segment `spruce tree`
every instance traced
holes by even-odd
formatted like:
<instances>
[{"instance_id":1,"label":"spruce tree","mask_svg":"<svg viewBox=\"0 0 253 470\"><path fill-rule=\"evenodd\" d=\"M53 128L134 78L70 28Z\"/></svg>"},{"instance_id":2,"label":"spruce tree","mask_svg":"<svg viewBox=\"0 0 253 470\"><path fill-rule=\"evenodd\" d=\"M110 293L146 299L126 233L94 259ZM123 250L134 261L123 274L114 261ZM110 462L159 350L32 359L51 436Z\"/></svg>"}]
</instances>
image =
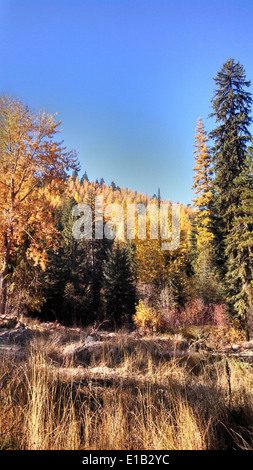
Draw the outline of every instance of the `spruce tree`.
<instances>
[{"instance_id":1,"label":"spruce tree","mask_svg":"<svg viewBox=\"0 0 253 470\"><path fill-rule=\"evenodd\" d=\"M212 100L212 104L214 112L209 116L216 116L216 122L220 124L210 133L210 137L214 139L213 156L215 194L215 207L220 230L223 235L228 233L231 228L232 221L234 216L233 209L239 202L237 190L235 188L236 178L241 175L246 166L247 154L247 143L252 139L248 128L252 120L250 116L250 110L252 102L251 94L245 90L250 86L250 82L246 80L245 71L239 62L235 63L234 59L229 59L223 66L214 80L217 88Z\"/></svg>"},{"instance_id":2,"label":"spruce tree","mask_svg":"<svg viewBox=\"0 0 253 470\"><path fill-rule=\"evenodd\" d=\"M42 309L42 316L49 319L57 319L63 323L68 324L75 322L80 322L85 323L92 319L87 317L90 305L89 284L87 277L88 263L86 254L83 248L82 240L75 240L72 234L72 227L77 217L72 215L72 210L76 203L73 197L65 202L62 208L59 207L56 212L57 228L61 235L61 247L56 251L50 251L51 262L46 271L45 275L48 286L45 292L46 302Z\"/></svg>"},{"instance_id":3,"label":"spruce tree","mask_svg":"<svg viewBox=\"0 0 253 470\"><path fill-rule=\"evenodd\" d=\"M250 335L253 330L253 197L253 182L252 171L245 169L235 181L235 188L237 188L240 203L234 207L234 217L231 229L225 239L225 250L227 271L226 272L226 279L229 302L238 315L245 330L247 339L250 339Z\"/></svg>"},{"instance_id":4,"label":"spruce tree","mask_svg":"<svg viewBox=\"0 0 253 470\"><path fill-rule=\"evenodd\" d=\"M135 266L133 245L130 242L126 243L115 241L111 249L107 250L107 258L104 262L103 267L103 287L106 304L106 313L108 318L112 319L113 323L118 326L124 322L128 322L130 321L135 310L135 302L136 298L135 287Z\"/></svg>"},{"instance_id":5,"label":"spruce tree","mask_svg":"<svg viewBox=\"0 0 253 470\"><path fill-rule=\"evenodd\" d=\"M89 182L89 180L87 172L85 170L85 172L82 176L80 182L81 186L84 182L85 181Z\"/></svg>"},{"instance_id":6,"label":"spruce tree","mask_svg":"<svg viewBox=\"0 0 253 470\"><path fill-rule=\"evenodd\" d=\"M72 173L71 177L73 181L77 181L76 180L78 176L78 171L76 170L75 169Z\"/></svg>"},{"instance_id":7,"label":"spruce tree","mask_svg":"<svg viewBox=\"0 0 253 470\"><path fill-rule=\"evenodd\" d=\"M249 337L249 313L252 308L252 257L251 253L252 247L252 174L250 168L250 160L247 150L247 145L251 139L249 128L251 121L250 112L252 101L251 95L247 90L251 83L246 80L245 71L241 64L230 58L222 67L215 78L216 90L212 100L213 110L212 116L216 116L217 127L209 134L214 141L213 153L214 181L214 215L215 245L221 273L224 278L227 292L227 300L232 311L237 314L242 321Z\"/></svg>"}]
</instances>

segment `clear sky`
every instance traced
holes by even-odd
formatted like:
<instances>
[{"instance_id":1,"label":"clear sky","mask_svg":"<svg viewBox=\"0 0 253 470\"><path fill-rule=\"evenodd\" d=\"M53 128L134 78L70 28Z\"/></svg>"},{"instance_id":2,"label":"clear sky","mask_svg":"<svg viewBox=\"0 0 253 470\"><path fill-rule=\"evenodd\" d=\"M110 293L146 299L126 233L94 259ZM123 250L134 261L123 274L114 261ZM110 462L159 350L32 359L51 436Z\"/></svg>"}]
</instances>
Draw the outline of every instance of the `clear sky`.
<instances>
[{"instance_id":1,"label":"clear sky","mask_svg":"<svg viewBox=\"0 0 253 470\"><path fill-rule=\"evenodd\" d=\"M68 149L77 150L82 169L80 175L86 170L91 181L102 176L109 185L113 179L117 185L153 195L160 186L162 198L189 204L193 196L192 187L193 147L197 118L201 116L208 132L215 124L208 116L211 111L210 103L214 89L214 78L224 62L232 57L245 67L247 78L253 81L253 0L247 0L25 0L0 0L0 93L16 97L36 110L44 109L50 113L58 112L58 119L62 121L62 136Z\"/></svg>"}]
</instances>

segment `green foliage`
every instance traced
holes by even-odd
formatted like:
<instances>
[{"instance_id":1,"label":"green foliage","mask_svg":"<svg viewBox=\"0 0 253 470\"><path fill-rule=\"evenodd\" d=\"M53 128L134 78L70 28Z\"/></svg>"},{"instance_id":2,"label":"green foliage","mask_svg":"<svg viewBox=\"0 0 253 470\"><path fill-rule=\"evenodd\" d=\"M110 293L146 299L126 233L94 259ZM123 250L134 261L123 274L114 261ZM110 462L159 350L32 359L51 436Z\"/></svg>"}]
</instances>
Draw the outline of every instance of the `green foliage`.
<instances>
[{"instance_id":1,"label":"green foliage","mask_svg":"<svg viewBox=\"0 0 253 470\"><path fill-rule=\"evenodd\" d=\"M253 173L251 139L249 128L251 121L250 112L252 101L251 95L247 90L250 84L240 63L230 59L222 66L215 79L216 89L212 101L213 111L211 115L216 118L216 128L209 134L214 144L211 150L201 118L198 122L194 148L194 196L193 207L180 205L180 246L175 250L163 251L161 247L162 237L160 228L156 239L151 238L151 212L148 208L151 201L159 209L161 201L160 192L152 197L117 186L114 181L107 186L102 178L90 182L86 171L79 182L78 167L71 158L68 170L73 169L73 173L67 181L64 165L60 167L56 181L49 181L50 167L31 189L35 191L35 204L40 191L38 208L29 219L23 214L30 213L31 203L15 216L10 227L3 232L1 250L9 255L0 259L2 274L2 284L9 287L8 302L11 309L41 312L41 316L70 324L74 322L84 324L99 322L109 318L116 326L133 321L137 327L144 330L161 331L167 327L168 319L174 324L204 325L212 317L213 324L222 323L224 303L243 325L248 337L253 326ZM138 223L136 218L134 237L131 242L95 238L95 196L102 196L104 209L110 204L120 204L126 217L128 204L142 205L147 211L145 236L138 238ZM71 209L78 203L88 204L92 210L92 238L76 240L73 236L72 231L75 220ZM14 224L19 220L20 234L12 248L7 243L8 233L15 235ZM5 193L8 186L3 182L1 192L2 201L7 201L4 211L8 212L9 208ZM15 187L21 187L26 177L26 169L31 166L29 162ZM9 167L9 152L4 156L7 170ZM55 156L55 145L50 142L51 156ZM172 205L169 201L169 228L171 219ZM47 209L50 205L50 212L50 231L48 223ZM20 152L26 146L20 136ZM31 253L32 239L34 252L30 258L25 255ZM61 244L52 243L59 236ZM136 291L140 300L136 307ZM45 205L44 213L41 208L41 200ZM33 241L37 233L37 243ZM41 247L37 251L38 240ZM13 124L13 133L17 126ZM47 146L44 150L47 157ZM105 217L104 224L109 220Z\"/></svg>"},{"instance_id":2,"label":"green foliage","mask_svg":"<svg viewBox=\"0 0 253 470\"><path fill-rule=\"evenodd\" d=\"M80 181L80 182L82 185L84 181L90 182L89 181L89 180L87 172L85 170L85 172L82 177Z\"/></svg>"},{"instance_id":3,"label":"green foliage","mask_svg":"<svg viewBox=\"0 0 253 470\"><path fill-rule=\"evenodd\" d=\"M67 324L75 322L85 323L92 319L88 315L92 303L90 282L90 266L87 246L80 240L75 240L72 234L72 228L75 221L76 217L72 215L72 209L76 203L74 198L70 198L64 205L62 210L58 210L56 216L58 229L61 235L61 247L55 252L51 251L51 262L47 268L46 275L48 286L45 293L46 301L42 311L43 315L50 319L57 319Z\"/></svg>"},{"instance_id":4,"label":"green foliage","mask_svg":"<svg viewBox=\"0 0 253 470\"><path fill-rule=\"evenodd\" d=\"M215 231L215 242L216 256L227 291L227 299L232 309L244 322L247 331L247 314L252 308L252 227L252 173L250 160L247 151L247 143L252 139L248 128L251 122L250 111L252 101L251 94L245 90L251 85L246 79L245 71L239 62L235 63L234 59L229 59L218 73L215 82L217 87L212 102L214 111L211 115L216 117L216 121L219 125L209 134L214 140L213 157L214 175L214 217L213 224Z\"/></svg>"},{"instance_id":5,"label":"green foliage","mask_svg":"<svg viewBox=\"0 0 253 470\"><path fill-rule=\"evenodd\" d=\"M106 310L107 316L113 320L116 325L120 324L124 321L130 321L135 310L135 300L136 296L135 287L135 266L133 245L130 243L122 243L115 241L111 249L108 250L106 259L103 264L103 289L106 306Z\"/></svg>"},{"instance_id":6,"label":"green foliage","mask_svg":"<svg viewBox=\"0 0 253 470\"><path fill-rule=\"evenodd\" d=\"M242 321L248 336L253 325L252 324L253 314L252 310L253 306L253 223L253 204L252 200L253 186L253 180L252 175L244 171L235 181L238 193L238 198L241 202L234 209L234 217L230 231L227 235L225 241L226 266L227 266L226 278L229 296L229 301L234 310Z\"/></svg>"}]
</instances>

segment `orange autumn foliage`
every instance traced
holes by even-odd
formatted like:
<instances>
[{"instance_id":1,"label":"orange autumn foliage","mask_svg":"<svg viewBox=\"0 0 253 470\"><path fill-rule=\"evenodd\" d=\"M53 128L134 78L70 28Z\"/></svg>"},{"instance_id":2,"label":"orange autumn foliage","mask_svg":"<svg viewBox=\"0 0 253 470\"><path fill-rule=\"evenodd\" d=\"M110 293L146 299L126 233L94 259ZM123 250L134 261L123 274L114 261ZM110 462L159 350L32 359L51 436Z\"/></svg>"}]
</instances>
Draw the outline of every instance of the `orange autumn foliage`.
<instances>
[{"instance_id":1,"label":"orange autumn foliage","mask_svg":"<svg viewBox=\"0 0 253 470\"><path fill-rule=\"evenodd\" d=\"M47 262L47 251L50 246L57 247L57 234L51 209L51 200L50 193L54 187L48 185L53 179L58 189L66 184L67 171L71 169L79 169L75 153L66 151L61 142L56 141L56 135L60 132L58 128L60 123L54 123L54 116L42 112L37 115L21 102L9 97L0 97L0 215L1 219L0 232L0 289L2 296L2 313L4 309L3 305L6 301L6 284L5 280L8 273L8 263L11 256L15 256L15 248L21 245L24 239L29 239L29 245L26 252L26 257L44 270Z\"/></svg>"}]
</instances>

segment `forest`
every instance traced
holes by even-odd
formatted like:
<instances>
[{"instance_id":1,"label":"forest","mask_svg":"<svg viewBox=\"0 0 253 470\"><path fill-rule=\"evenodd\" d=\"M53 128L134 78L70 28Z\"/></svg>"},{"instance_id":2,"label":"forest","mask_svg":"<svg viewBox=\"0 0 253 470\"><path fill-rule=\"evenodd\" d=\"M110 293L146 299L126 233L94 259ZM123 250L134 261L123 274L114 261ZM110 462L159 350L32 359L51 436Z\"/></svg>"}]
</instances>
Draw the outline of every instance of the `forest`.
<instances>
[{"instance_id":1,"label":"forest","mask_svg":"<svg viewBox=\"0 0 253 470\"><path fill-rule=\"evenodd\" d=\"M102 178L91 182L86 172L79 178L80 169L76 153L65 149L62 142L57 140L59 123L55 123L53 116L42 113L35 114L21 102L9 97L1 97L1 164L0 195L1 225L1 314L8 312L31 314L50 321L58 321L66 325L84 325L106 322L110 326L135 325L158 330L193 321L197 324L224 321L223 316L236 320L238 327L243 328L248 339L252 329L252 175L252 138L249 130L252 98L248 88L250 84L241 65L230 58L223 66L215 79L216 90L212 99L213 115L216 119L216 126L208 136L202 118L198 118L194 148L193 187L195 197L191 205L180 207L180 244L176 250L161 250L161 229L154 240L150 235L151 220L150 211L146 213L147 232L145 237L119 237L116 226L112 237L95 238L95 198L102 195L104 209L116 204L126 210L128 205L156 205L159 213L161 202L168 205L171 220L172 201L161 201L160 193L151 197L126 188L119 188L113 181L109 186ZM72 234L73 226L78 219L73 210L78 203L88 205L92 211L92 236L75 239ZM104 216L103 225L111 217Z\"/></svg>"},{"instance_id":2,"label":"forest","mask_svg":"<svg viewBox=\"0 0 253 470\"><path fill-rule=\"evenodd\" d=\"M211 100L214 129L208 133L203 118L198 119L193 143L192 186L194 198L190 205L180 204L180 243L172 250L163 250L162 206L168 207L167 229L173 237L173 202L161 199L160 190L152 196L105 182L102 177L90 182L87 172L81 169L76 152L67 150L60 136L60 125L51 114L33 111L20 100L5 96L0 97L0 283L1 348L7 348L12 336L17 340L2 364L2 377L9 377L1 412L6 418L0 426L0 448L49 449L133 448L210 449L252 448L252 399L249 386L251 371L250 359L243 361L228 358L228 348L232 355L244 345L250 352L253 329L253 173L252 137L250 132L252 96L243 65L229 58L215 76L215 90ZM130 206L135 216L130 237L126 227L119 226L115 213L120 206L126 220ZM85 237L84 206L90 208L90 233ZM26 364L15 373L13 354ZM157 237L152 236L154 227L151 208L158 218ZM102 201L103 214L97 215L96 200ZM145 219L144 235L139 233L140 221ZM32 336L34 342L28 359L28 344ZM65 378L67 374L75 373L75 381ZM98 218L103 235L97 236ZM28 335L19 340L15 331ZM73 227L79 227L79 237L75 237ZM12 424L14 417L18 424L13 432ZM45 389L53 399L47 402ZM104 236L109 225L110 236ZM41 332L42 325L47 326L46 332ZM58 374L52 372L58 363ZM133 381L139 384L138 393Z\"/></svg>"}]
</instances>

